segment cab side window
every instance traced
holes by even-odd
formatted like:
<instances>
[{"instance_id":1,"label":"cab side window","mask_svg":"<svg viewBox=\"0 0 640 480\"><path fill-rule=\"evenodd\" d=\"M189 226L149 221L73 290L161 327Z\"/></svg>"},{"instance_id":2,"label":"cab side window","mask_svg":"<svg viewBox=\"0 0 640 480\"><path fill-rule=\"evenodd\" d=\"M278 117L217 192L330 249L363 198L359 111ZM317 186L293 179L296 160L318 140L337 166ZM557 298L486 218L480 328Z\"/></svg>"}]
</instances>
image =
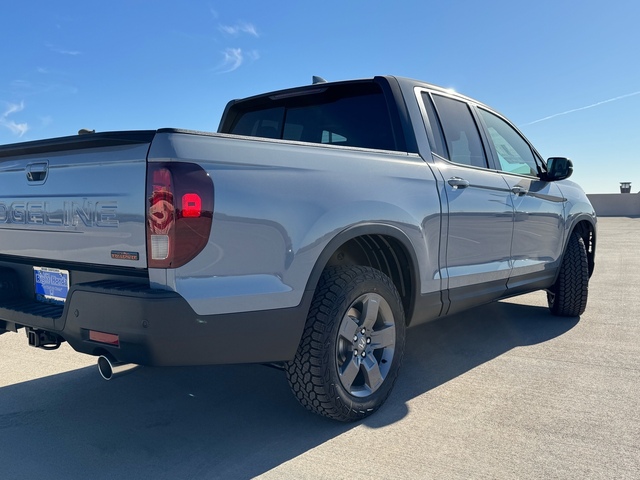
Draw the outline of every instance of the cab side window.
<instances>
[{"instance_id":1,"label":"cab side window","mask_svg":"<svg viewBox=\"0 0 640 480\"><path fill-rule=\"evenodd\" d=\"M538 175L538 166L534 155L529 145L516 130L501 118L479 107L478 111L487 128L489 134L490 140L493 144L498 157L499 164L501 171L509 173L536 176Z\"/></svg>"},{"instance_id":2,"label":"cab side window","mask_svg":"<svg viewBox=\"0 0 640 480\"><path fill-rule=\"evenodd\" d=\"M476 123L467 104L451 98L433 94L433 98L444 136L446 149L446 158L455 163L470 166L487 168L487 160Z\"/></svg>"}]
</instances>

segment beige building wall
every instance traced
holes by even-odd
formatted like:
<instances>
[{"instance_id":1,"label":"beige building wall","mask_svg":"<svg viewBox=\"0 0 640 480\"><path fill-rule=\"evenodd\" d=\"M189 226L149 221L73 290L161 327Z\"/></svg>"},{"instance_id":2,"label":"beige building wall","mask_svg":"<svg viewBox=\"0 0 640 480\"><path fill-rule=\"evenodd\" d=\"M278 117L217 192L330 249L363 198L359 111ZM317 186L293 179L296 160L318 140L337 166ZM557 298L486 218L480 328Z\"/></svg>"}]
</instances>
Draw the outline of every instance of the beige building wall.
<instances>
[{"instance_id":1,"label":"beige building wall","mask_svg":"<svg viewBox=\"0 0 640 480\"><path fill-rule=\"evenodd\" d=\"M598 216L615 216L640 217L640 193L626 193L624 194L589 194L587 195L595 210Z\"/></svg>"}]
</instances>

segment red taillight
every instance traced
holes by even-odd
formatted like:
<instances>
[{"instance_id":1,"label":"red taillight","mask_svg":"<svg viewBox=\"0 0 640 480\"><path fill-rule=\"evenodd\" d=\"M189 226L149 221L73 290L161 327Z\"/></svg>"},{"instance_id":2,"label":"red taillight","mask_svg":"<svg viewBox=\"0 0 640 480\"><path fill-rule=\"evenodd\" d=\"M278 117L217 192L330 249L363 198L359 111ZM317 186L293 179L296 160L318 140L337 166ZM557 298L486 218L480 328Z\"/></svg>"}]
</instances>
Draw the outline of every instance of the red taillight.
<instances>
[{"instance_id":1,"label":"red taillight","mask_svg":"<svg viewBox=\"0 0 640 480\"><path fill-rule=\"evenodd\" d=\"M198 194L194 193L187 193L182 196L182 210L184 218L196 218L200 217L202 209L202 199Z\"/></svg>"},{"instance_id":2,"label":"red taillight","mask_svg":"<svg viewBox=\"0 0 640 480\"><path fill-rule=\"evenodd\" d=\"M176 268L185 264L196 256L205 246L208 241L213 217L213 184L210 178L202 168L192 163L153 163L148 165L147 182L147 254L149 268Z\"/></svg>"}]
</instances>

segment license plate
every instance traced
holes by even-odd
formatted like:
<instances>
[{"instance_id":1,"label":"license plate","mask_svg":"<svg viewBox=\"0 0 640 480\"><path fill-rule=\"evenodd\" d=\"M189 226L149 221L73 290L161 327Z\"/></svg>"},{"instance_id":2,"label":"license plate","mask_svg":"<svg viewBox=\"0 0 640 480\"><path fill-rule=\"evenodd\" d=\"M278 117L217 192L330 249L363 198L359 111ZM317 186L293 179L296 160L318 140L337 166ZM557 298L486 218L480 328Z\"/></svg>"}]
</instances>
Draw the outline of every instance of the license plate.
<instances>
[{"instance_id":1,"label":"license plate","mask_svg":"<svg viewBox=\"0 0 640 480\"><path fill-rule=\"evenodd\" d=\"M44 267L34 267L35 292L37 300L42 302L49 303L61 304L65 302L69 288L69 271Z\"/></svg>"}]
</instances>

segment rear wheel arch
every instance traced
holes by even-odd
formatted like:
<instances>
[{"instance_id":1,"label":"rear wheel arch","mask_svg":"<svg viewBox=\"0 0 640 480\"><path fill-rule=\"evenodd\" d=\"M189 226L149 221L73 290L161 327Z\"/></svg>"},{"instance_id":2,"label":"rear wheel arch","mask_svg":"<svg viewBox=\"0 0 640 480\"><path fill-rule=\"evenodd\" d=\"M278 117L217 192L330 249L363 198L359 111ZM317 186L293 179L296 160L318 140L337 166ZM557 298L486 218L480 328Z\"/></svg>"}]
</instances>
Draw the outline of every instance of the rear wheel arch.
<instances>
[{"instance_id":1,"label":"rear wheel arch","mask_svg":"<svg viewBox=\"0 0 640 480\"><path fill-rule=\"evenodd\" d=\"M343 231L329 242L316 262L306 286L306 293L312 295L316 288L323 272L329 267L346 266L364 266L373 268L380 271L391 279L400 295L405 313L405 322L409 322L412 316L417 296L419 292L419 269L416 253L410 239L399 229L389 225L368 224L353 227Z\"/></svg>"}]
</instances>

